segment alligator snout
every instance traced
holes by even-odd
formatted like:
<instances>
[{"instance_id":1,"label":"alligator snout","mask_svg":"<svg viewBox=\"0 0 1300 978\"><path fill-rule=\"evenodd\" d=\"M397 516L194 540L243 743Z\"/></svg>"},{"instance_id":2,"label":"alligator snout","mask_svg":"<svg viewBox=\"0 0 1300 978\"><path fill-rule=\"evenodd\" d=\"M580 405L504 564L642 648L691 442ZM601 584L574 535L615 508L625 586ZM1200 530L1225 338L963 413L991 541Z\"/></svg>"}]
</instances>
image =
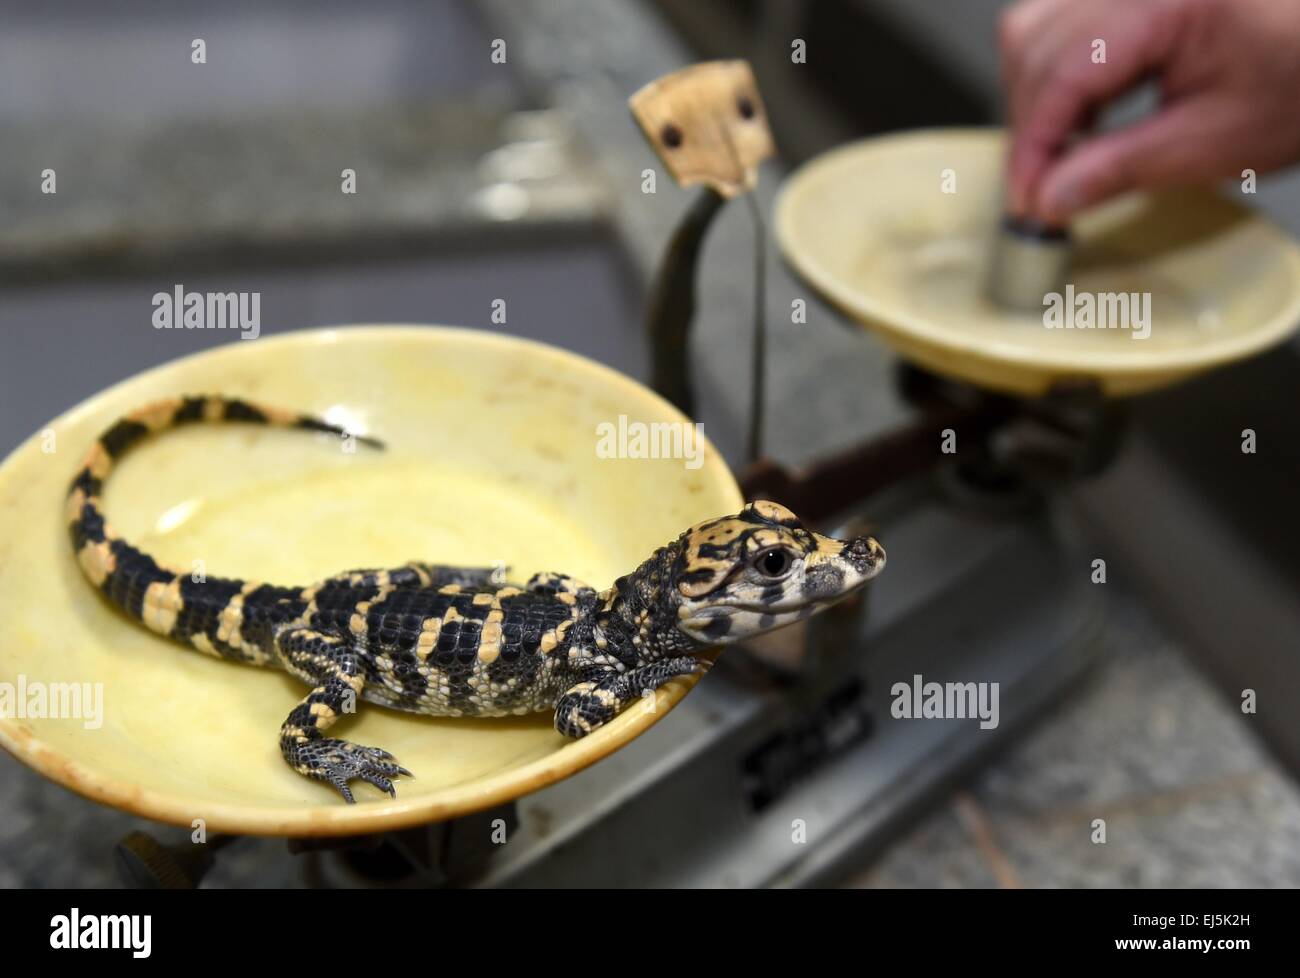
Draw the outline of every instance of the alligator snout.
<instances>
[{"instance_id":1,"label":"alligator snout","mask_svg":"<svg viewBox=\"0 0 1300 978\"><path fill-rule=\"evenodd\" d=\"M860 536L849 541L845 546L841 555L849 560L854 569L869 576L873 576L883 568L886 560L886 554L884 548L873 538L869 536Z\"/></svg>"}]
</instances>

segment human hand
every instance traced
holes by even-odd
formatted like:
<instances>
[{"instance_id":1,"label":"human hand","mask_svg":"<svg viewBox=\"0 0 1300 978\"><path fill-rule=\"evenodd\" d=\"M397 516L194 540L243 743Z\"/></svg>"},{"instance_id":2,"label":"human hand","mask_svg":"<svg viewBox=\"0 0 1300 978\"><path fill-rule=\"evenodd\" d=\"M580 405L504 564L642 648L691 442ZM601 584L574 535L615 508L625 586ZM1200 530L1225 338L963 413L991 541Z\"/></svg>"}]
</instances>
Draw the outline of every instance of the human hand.
<instances>
[{"instance_id":1,"label":"human hand","mask_svg":"<svg viewBox=\"0 0 1300 978\"><path fill-rule=\"evenodd\" d=\"M1239 174L1248 167L1260 174L1300 160L1300 0L1023 0L1004 11L1000 25L1002 60L1012 131L1007 177L1008 212L1058 225L1083 208L1130 189L1212 181ZM1158 81L1162 99L1158 112L1126 128L1071 142L1072 135L1087 126L1100 106L1151 77ZM1105 42L1105 62L1093 62L1097 40Z\"/></svg>"}]
</instances>

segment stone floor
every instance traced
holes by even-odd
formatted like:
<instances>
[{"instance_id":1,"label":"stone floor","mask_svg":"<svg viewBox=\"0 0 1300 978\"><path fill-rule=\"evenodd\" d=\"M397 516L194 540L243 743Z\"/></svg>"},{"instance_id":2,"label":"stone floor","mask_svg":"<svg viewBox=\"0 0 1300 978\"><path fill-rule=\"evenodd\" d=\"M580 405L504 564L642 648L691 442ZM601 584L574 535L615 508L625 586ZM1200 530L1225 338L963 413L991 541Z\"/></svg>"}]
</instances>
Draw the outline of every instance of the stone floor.
<instances>
[{"instance_id":1,"label":"stone floor","mask_svg":"<svg viewBox=\"0 0 1300 978\"><path fill-rule=\"evenodd\" d=\"M1300 790L1253 736L1249 722L1195 671L1156 623L1131 603L1120 605L1110 627L1116 640L1099 670L1045 722L944 803L866 872L846 882L866 887L1290 887L1300 886ZM1091 841L1096 818L1105 821L1105 845Z\"/></svg>"}]
</instances>

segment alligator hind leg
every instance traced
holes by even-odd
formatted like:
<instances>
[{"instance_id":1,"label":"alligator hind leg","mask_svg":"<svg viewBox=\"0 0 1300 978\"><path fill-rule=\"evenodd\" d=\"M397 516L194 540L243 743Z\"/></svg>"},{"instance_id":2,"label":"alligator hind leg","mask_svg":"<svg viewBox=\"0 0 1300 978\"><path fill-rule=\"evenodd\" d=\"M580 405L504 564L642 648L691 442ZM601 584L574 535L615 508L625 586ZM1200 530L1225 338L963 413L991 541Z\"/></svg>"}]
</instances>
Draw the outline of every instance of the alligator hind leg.
<instances>
[{"instance_id":1,"label":"alligator hind leg","mask_svg":"<svg viewBox=\"0 0 1300 978\"><path fill-rule=\"evenodd\" d=\"M687 655L660 661L622 673L612 673L606 676L576 684L560 697L555 708L554 725L559 734L580 739L613 719L623 707L640 696L679 676L707 672L712 662Z\"/></svg>"},{"instance_id":2,"label":"alligator hind leg","mask_svg":"<svg viewBox=\"0 0 1300 978\"><path fill-rule=\"evenodd\" d=\"M565 595L570 595L569 604L575 598L588 594L595 595L595 590L588 585L568 575L551 572L540 572L533 575L524 586L527 591L559 597Z\"/></svg>"},{"instance_id":3,"label":"alligator hind leg","mask_svg":"<svg viewBox=\"0 0 1300 978\"><path fill-rule=\"evenodd\" d=\"M468 588L505 585L507 566L502 564L491 567L470 567L411 561L399 568L383 569L372 568L349 571L330 579L326 583L335 582L358 586L390 587L394 588L458 586ZM590 586L567 575L549 572L540 572L532 576L524 586L524 590L553 596L591 594L597 593Z\"/></svg>"},{"instance_id":4,"label":"alligator hind leg","mask_svg":"<svg viewBox=\"0 0 1300 978\"><path fill-rule=\"evenodd\" d=\"M360 569L347 572L330 579L324 583L345 583L352 586L370 586L399 588L442 587L453 585L464 587L474 587L503 584L506 568L503 564L495 567L464 567L434 564L412 561L398 568L384 569Z\"/></svg>"},{"instance_id":5,"label":"alligator hind leg","mask_svg":"<svg viewBox=\"0 0 1300 978\"><path fill-rule=\"evenodd\" d=\"M291 674L314 684L314 688L290 713L280 730L280 748L286 762L300 774L329 783L351 804L355 801L348 782L362 779L394 797L396 793L391 778L411 773L398 765L390 754L378 748L362 746L338 739L326 737L325 733L342 714L354 713L365 684L364 668L357 652L340 639L298 627L282 633L276 638L276 649L282 663Z\"/></svg>"},{"instance_id":6,"label":"alligator hind leg","mask_svg":"<svg viewBox=\"0 0 1300 978\"><path fill-rule=\"evenodd\" d=\"M507 566L503 564L490 567L465 567L425 563L413 561L404 566L403 570L415 573L419 578L424 586L439 587L454 585L465 587L478 587L504 584Z\"/></svg>"}]
</instances>

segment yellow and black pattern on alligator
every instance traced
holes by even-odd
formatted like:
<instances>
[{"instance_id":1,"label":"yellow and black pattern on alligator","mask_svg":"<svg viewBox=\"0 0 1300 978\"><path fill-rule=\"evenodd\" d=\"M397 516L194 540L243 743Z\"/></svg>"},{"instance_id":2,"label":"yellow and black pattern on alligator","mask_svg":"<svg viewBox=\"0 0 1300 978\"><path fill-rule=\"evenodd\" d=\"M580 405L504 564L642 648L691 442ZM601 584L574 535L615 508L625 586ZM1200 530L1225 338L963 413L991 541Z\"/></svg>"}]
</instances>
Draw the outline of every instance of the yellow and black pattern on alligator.
<instances>
[{"instance_id":1,"label":"yellow and black pattern on alligator","mask_svg":"<svg viewBox=\"0 0 1300 978\"><path fill-rule=\"evenodd\" d=\"M843 542L813 533L778 503L755 502L738 514L698 523L601 593L561 573L536 574L522 586L501 581L495 570L412 562L399 567L346 572L303 588L216 577L202 578L161 564L114 533L103 515L100 499L104 482L122 453L149 435L194 422L242 422L345 435L343 429L313 417L228 397L176 397L146 406L115 423L89 450L68 491L66 519L80 570L110 601L150 630L226 660L286 670L311 688L280 727L280 749L287 764L303 775L326 782L352 802L351 780L362 780L394 795L393 778L409 773L385 751L325 736L331 726L363 701L425 715L495 717L554 710L554 727L565 736L583 737L606 723L628 704L676 677L705 671L710 663L700 652L803 618L843 597L880 571L885 553L870 537Z\"/></svg>"},{"instance_id":2,"label":"yellow and black pattern on alligator","mask_svg":"<svg viewBox=\"0 0 1300 978\"><path fill-rule=\"evenodd\" d=\"M92 445L72 483L67 497L66 512L70 535L82 572L116 604L155 633L181 640L210 655L258 664L270 662L270 627L297 598L300 590L223 578L200 579L188 571L162 565L115 533L104 517L101 504L102 486L119 457L150 434L194 422L236 421L341 433L341 429L312 418L254 406L243 400L214 397L184 397L155 402L119 420Z\"/></svg>"}]
</instances>

